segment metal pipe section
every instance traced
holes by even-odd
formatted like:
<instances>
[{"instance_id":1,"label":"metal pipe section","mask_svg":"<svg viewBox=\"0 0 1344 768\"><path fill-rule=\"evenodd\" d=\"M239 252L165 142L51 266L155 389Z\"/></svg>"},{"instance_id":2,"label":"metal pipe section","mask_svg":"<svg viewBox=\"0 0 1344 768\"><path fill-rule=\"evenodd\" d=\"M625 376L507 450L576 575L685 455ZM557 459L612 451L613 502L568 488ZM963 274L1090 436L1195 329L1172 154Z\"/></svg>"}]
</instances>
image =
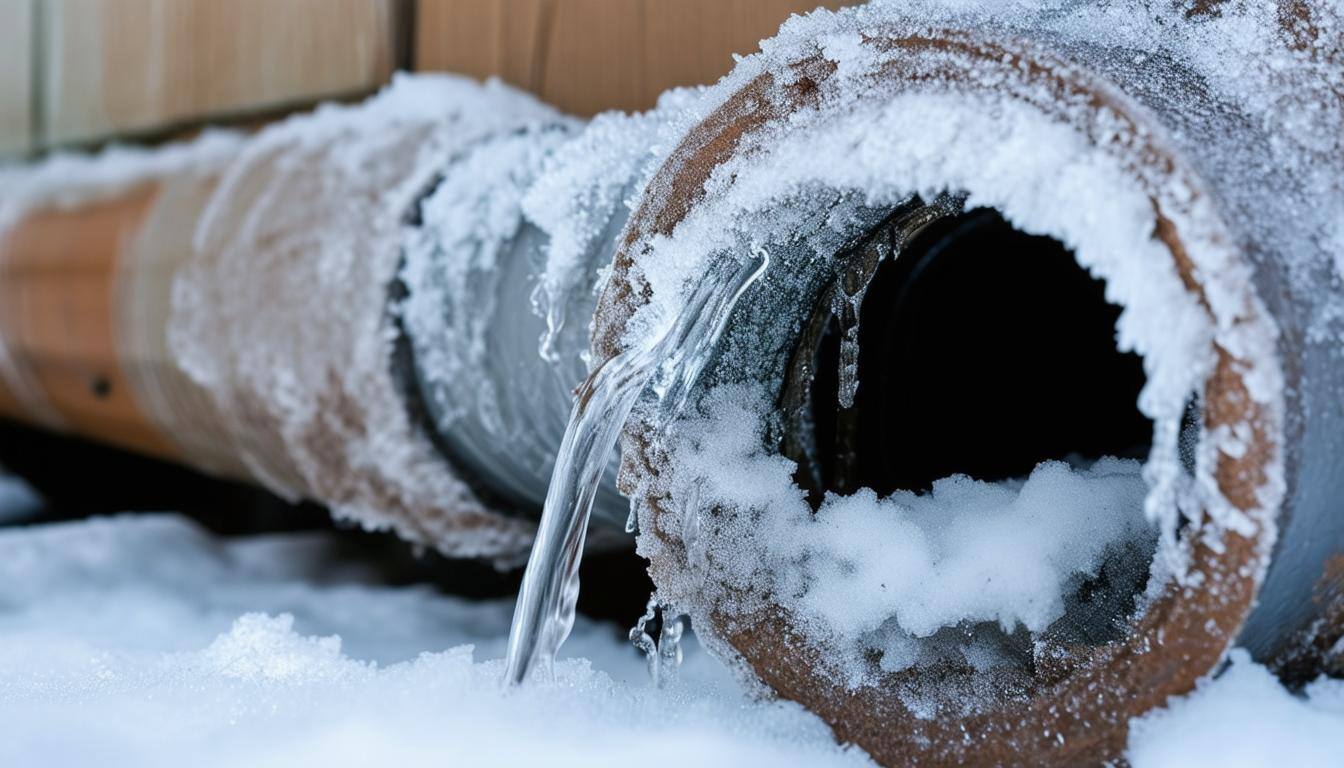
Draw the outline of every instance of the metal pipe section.
<instances>
[{"instance_id":1,"label":"metal pipe section","mask_svg":"<svg viewBox=\"0 0 1344 768\"><path fill-rule=\"evenodd\" d=\"M407 78L366 104L297 117L230 144L227 160L220 157L218 136L140 155L60 161L67 188L44 195L41 181L56 169L40 166L10 184L20 210L0 236L0 414L265 486L289 499L312 498L368 525L393 527L410 538L458 554L514 558L525 552L565 427L573 389L587 376L587 331L602 267L608 264L628 211L620 202L633 191L638 164L593 182L610 200L593 214L585 245L570 254L569 286L543 285L552 236L521 213L525 196L560 151L573 152L581 124L503 86L475 86L454 78ZM614 532L625 526L629 503L615 491L615 455L597 499L595 519ZM406 108L409 102L434 98L447 106L421 113Z\"/></svg>"},{"instance_id":2,"label":"metal pipe section","mask_svg":"<svg viewBox=\"0 0 1344 768\"><path fill-rule=\"evenodd\" d=\"M892 187L969 193L978 204L1032 220L1037 230L1084 244L1109 213L1095 201L1065 200L1045 210L1029 208L1065 171L1037 175L1001 122L976 128L985 113L1066 127L1099 163L1116 162L1118 185L1134 185L1152 204L1148 236L1165 251L1168 267L1216 328L1207 348L1186 353L1214 360L1194 392L1196 444L1182 443L1191 403L1169 403L1159 410L1149 475L1207 490L1194 509L1188 496L1149 496L1181 575L1165 581L1155 575L1142 610L1128 619L1121 637L1057 648L1041 644L1026 686L1004 685L971 669L889 673L877 685L853 687L826 671L827 654L800 617L703 553L741 551L717 532L738 530L731 510L704 506L695 482L679 482L663 415L639 413L627 429L622 486L639 507L640 552L649 558L661 600L689 613L702 639L785 697L799 701L884 764L1092 764L1121 758L1130 719L1190 689L1238 644L1297 681L1340 664L1344 585L1344 473L1339 472L1344 436L1344 364L1339 343L1339 282L1308 211L1320 193L1337 212L1339 192L1264 165L1275 141L1234 105L1216 100L1203 77L1174 61L1071 39L1066 13L1059 32L987 21L973 30L940 28L890 10L816 17L705 98L710 103L650 181L626 232L597 315L593 345L599 360L616 355L638 331L630 325L647 306L672 301L647 278L661 252L695 259L695 244L676 237L711 220L748 238L775 219L800 221L788 240L767 241L777 264L794 264L744 301L709 379L750 382L779 401L790 403L789 361L797 359L788 328L808 328L808 314L861 258L845 248L846 262L825 267L796 245L834 225L822 209L849 194L872 200ZM975 168L921 154L930 142L894 127L921 107L942 111L939 126L963 142L978 142ZM871 165L866 173L809 167L774 188L754 168L794 168L831 134L851 137L845 151ZM1135 315L1165 311L1150 300L1164 289L1128 294L1112 284L1106 294ZM1295 5L1282 18L1293 35L1307 30ZM887 159L912 178L883 178L877 167ZM985 169L999 168L1017 184L999 187ZM791 453L807 467L806 434ZM769 199L783 211L751 208L753 199ZM845 476L844 460L816 475ZM725 178L759 195L745 199ZM1164 375L1151 359L1148 374Z\"/></svg>"},{"instance_id":3,"label":"metal pipe section","mask_svg":"<svg viewBox=\"0 0 1344 768\"><path fill-rule=\"evenodd\" d=\"M543 505L577 385L587 376L587 323L596 305L596 283L628 214L623 206L615 206L608 221L599 222L595 246L580 254L580 284L553 299L564 306L548 307L543 280L551 240L545 231L523 218L500 243L464 242L446 228L456 222L446 217L441 201L460 193L453 185L457 173L471 173L470 160L456 159L418 205L407 233L407 256L395 292L400 296L397 323L405 338L397 359L408 379L407 395L414 410L423 411L436 446L460 476L468 480L479 495L493 500L497 508L535 519ZM627 523L629 504L615 489L617 456L613 455L595 501L593 520L617 531ZM529 169L511 165L508 151L486 144L478 150L486 163L516 178L530 178ZM499 183L487 191L492 205L518 207L528 188ZM464 250L491 250L483 264L471 259L461 268ZM571 319L548 328L552 316Z\"/></svg>"}]
</instances>

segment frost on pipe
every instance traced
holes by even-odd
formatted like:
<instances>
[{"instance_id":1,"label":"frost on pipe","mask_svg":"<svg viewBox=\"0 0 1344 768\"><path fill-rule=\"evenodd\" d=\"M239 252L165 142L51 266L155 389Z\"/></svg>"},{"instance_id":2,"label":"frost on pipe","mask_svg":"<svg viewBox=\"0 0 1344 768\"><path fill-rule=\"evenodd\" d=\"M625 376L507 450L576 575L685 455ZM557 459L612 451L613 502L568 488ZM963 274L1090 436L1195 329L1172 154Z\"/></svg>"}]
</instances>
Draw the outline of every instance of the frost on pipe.
<instances>
[{"instance_id":1,"label":"frost on pipe","mask_svg":"<svg viewBox=\"0 0 1344 768\"><path fill-rule=\"evenodd\" d=\"M177 362L210 397L225 418L233 448L254 477L282 495L320 499L338 515L369 527L388 528L452 555L516 559L528 546L533 524L501 515L454 474L432 443L430 433L407 408L401 381L391 368L398 336L389 293L402 265L405 219L438 175L481 145L546 124L565 125L564 118L526 95L495 84L482 87L457 77L402 78L372 100L353 106L327 106L266 129L251 141L223 178L197 228L192 255L176 274L169 337ZM475 179L468 172L453 179L465 200L498 177ZM499 223L485 211L477 211L481 224L462 219L461 239ZM458 262L464 269L492 255L489 241L474 255L464 249ZM533 152L545 148L532 136Z\"/></svg>"},{"instance_id":2,"label":"frost on pipe","mask_svg":"<svg viewBox=\"0 0 1344 768\"><path fill-rule=\"evenodd\" d=\"M1119 4L1042 11L899 3L796 19L687 110L627 227L594 322L598 361L662 332L701 277L725 257L764 247L773 266L743 299L695 398L673 419L647 400L625 431L621 483L638 507L641 548L663 601L689 613L706 644L781 695L802 702L884 763L1094 762L1118 757L1129 719L1190 688L1238 643L1287 673L1317 671L1340 636L1338 590L1344 519L1338 514L1342 384L1340 116L1337 17L1300 5L1281 12L1224 6L1212 17Z\"/></svg>"},{"instance_id":3,"label":"frost on pipe","mask_svg":"<svg viewBox=\"0 0 1344 768\"><path fill-rule=\"evenodd\" d=\"M658 109L641 114L606 113L585 124L556 118L487 137L456 153L414 206L402 234L404 260L394 289L399 339L394 358L412 410L430 426L436 447L481 496L492 499L499 508L535 517L546 500L576 391L590 373L589 328L597 299L596 290L611 262L651 145L671 115L695 97L693 92L665 93ZM629 541L617 533L629 517L629 502L615 490L615 452L594 457L605 469L594 493L595 535L600 542Z\"/></svg>"},{"instance_id":4,"label":"frost on pipe","mask_svg":"<svg viewBox=\"0 0 1344 768\"><path fill-rule=\"evenodd\" d=\"M549 379L536 349L542 326L528 310L541 239L519 214L540 164L570 139L578 125L519 91L448 76L402 77L362 105L328 106L268 127L253 136L209 132L195 141L149 150L111 149L89 158L59 156L0 175L0 413L266 486L286 498L308 497L367 527L388 528L447 553L516 562L526 551L534 528L501 491L528 491L518 478L534 468L547 425L522 419L532 431L510 446L524 471L500 480L445 458L440 428L480 442L473 424L495 424L497 408L539 397L565 404L569 393L555 381L582 367L583 324L563 339L567 356ZM417 331L425 369L457 387L428 415L404 370L411 331ZM484 338L528 339L525 345L485 348ZM584 293L574 311L590 315L593 298ZM505 320L484 331L498 305ZM486 287L501 291L497 306Z\"/></svg>"},{"instance_id":5,"label":"frost on pipe","mask_svg":"<svg viewBox=\"0 0 1344 768\"><path fill-rule=\"evenodd\" d=\"M587 145L572 123L554 121L482 140L455 157L417 205L403 236L404 263L399 273L399 322L404 338L398 356L414 407L424 412L438 448L482 494L494 498L498 506L532 516L542 507L575 387L586 378L587 326L595 301L590 285L598 269L611 260L610 247L625 218L620 201L633 173L612 174L617 187L610 205L573 213L563 224L592 229L572 244L561 243L560 222L550 223L534 211L568 210L561 190L549 191L546 183L575 147ZM598 517L620 526L628 512L628 503L614 491L614 460L599 491ZM572 258L573 279L589 283L567 291L556 286L556 261ZM584 189L591 193L606 180L584 179Z\"/></svg>"}]
</instances>

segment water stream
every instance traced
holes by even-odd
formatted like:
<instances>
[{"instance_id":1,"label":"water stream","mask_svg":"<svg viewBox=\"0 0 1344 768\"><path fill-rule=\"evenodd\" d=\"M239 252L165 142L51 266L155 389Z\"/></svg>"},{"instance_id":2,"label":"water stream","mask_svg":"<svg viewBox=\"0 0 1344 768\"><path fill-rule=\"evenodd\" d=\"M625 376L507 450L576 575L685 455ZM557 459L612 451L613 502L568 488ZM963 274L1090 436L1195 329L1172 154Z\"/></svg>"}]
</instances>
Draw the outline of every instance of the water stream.
<instances>
[{"instance_id":1,"label":"water stream","mask_svg":"<svg viewBox=\"0 0 1344 768\"><path fill-rule=\"evenodd\" d=\"M527 564L511 628L506 667L506 684L522 684L533 672L550 677L556 653L571 631L579 588L579 566L595 494L620 432L641 394L650 389L657 397L664 421L681 410L724 329L728 319L741 296L766 270L770 260L763 248L754 247L751 256L719 279L712 275L703 279L666 334L653 343L628 349L599 366L578 389L548 489L537 537Z\"/></svg>"}]
</instances>

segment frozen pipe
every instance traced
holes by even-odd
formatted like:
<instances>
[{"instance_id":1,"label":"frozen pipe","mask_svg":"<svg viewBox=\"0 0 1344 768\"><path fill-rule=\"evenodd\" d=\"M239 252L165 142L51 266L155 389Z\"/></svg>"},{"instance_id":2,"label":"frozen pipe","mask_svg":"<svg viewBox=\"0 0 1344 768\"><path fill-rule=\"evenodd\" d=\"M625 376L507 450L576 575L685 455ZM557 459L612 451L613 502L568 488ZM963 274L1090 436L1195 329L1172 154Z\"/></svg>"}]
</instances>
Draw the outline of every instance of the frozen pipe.
<instances>
[{"instance_id":1,"label":"frozen pipe","mask_svg":"<svg viewBox=\"0 0 1344 768\"><path fill-rule=\"evenodd\" d=\"M1341 413L1338 245L1338 157L1310 131L1340 114L1331 101L1306 125L1265 120L1288 109L1201 63L1286 45L1253 9L1202 20L1123 25L1086 6L1046 15L876 7L796 20L714 89L671 95L649 115L608 115L582 126L508 89L437 78L405 80L363 106L330 108L269 128L218 163L167 167L73 204L35 194L0 246L3 412L243 477L460 555L508 557L525 550L573 385L588 367L656 331L717 262L762 248L773 267L743 300L687 411L669 420L645 401L626 431L621 487L639 511L639 541L664 603L690 613L702 639L745 674L806 705L882 762L1096 762L1118 756L1129 718L1187 690L1238 642L1298 680L1330 664L1339 635ZM762 561L733 492L768 479L682 461L705 402L725 385L783 415L755 458L792 457L802 469L784 492L817 496L877 483L863 457L897 450L842 420L873 407L862 374L891 362L858 349L859 386L851 401L817 371L830 354L806 329L849 312L870 321L911 313L915 294L935 294L933 272L901 273L908 263L987 265L955 260L985 230L1013 240L1006 257L1077 262L1105 281L1105 299L1121 307L1118 344L1143 356L1143 393L1093 383L1137 399L1139 432L1151 421L1150 508L1165 537L1107 632L1041 633L1017 668L911 667L854 683L835 673L833 650L772 586L796 574L737 568ZM611 528L626 509L608 481L595 517ZM859 447L852 464L819 455L825 442ZM1133 380L1125 357L1107 348L1097 362ZM1293 66L1320 69L1318 46L1305 46ZM817 422L832 412L838 424L825 438ZM91 266L56 270L53 255ZM1325 16L1303 30L1339 29Z\"/></svg>"},{"instance_id":2,"label":"frozen pipe","mask_svg":"<svg viewBox=\"0 0 1344 768\"><path fill-rule=\"evenodd\" d=\"M32 168L6 170L0 221L0 405L5 415L189 464L205 471L256 482L289 499L310 498L326 503L336 515L372 528L389 528L448 554L515 561L527 552L533 524L508 506L485 501L455 475L404 396L408 383L396 370L397 314L393 293L403 261L403 225L420 197L459 153L519 130L572 130L576 125L523 93L449 77L405 78L363 105L329 107L276 124L247 139L213 134L182 145L146 152L118 150L90 159L58 157Z\"/></svg>"},{"instance_id":3,"label":"frozen pipe","mask_svg":"<svg viewBox=\"0 0 1344 768\"><path fill-rule=\"evenodd\" d=\"M1130 719L1190 689L1238 644L1294 680L1339 666L1344 610L1343 362L1341 320L1340 18L1321 6L1297 3L1257 11L1221 5L1214 16L1078 4L1044 14L985 6L952 10L894 3L794 20L706 95L648 183L626 230L596 316L593 345L600 361L633 344L685 300L685 280L749 246L772 252L774 272L743 299L708 378L734 387L670 423L656 407L638 411L626 430L621 478L639 513L639 544L664 603L689 614L704 643L779 694L802 703L883 764L1095 764L1120 758ZM1129 602L1104 617L1115 631L997 636L998 648L1023 655L1015 666L937 655L997 630L949 626L952 636L898 633L901 646L879 644L898 614L858 639L834 635L851 615L862 573L900 573L865 559L862 533L837 555L824 544L844 522L838 501L822 523L773 513L806 490L852 492L845 455L810 466L817 439L808 413L763 414L754 446L715 437L721 430L752 430L752 403L808 405L818 356L807 344L818 304L838 318L863 298L877 264L895 249L920 260L917 196L953 193L971 216L986 211L1022 231L1062 243L1122 310L1115 342L1142 357L1146 382L1136 402L1154 427L1146 469L1148 515L1161 529L1155 556ZM979 369L988 398L1001 379L1030 375L1009 367ZM971 260L949 282L975 289L988 265ZM933 241L954 250L974 221L955 221ZM939 380L942 369L903 358L905 376ZM931 440L908 421L887 440ZM771 456L793 457L803 470L790 479ZM716 476L715 466L738 466L739 488ZM833 603L808 595L829 577ZM876 663L898 650L910 657L888 667ZM1039 257L1018 247L996 257ZM918 407L956 409L935 397ZM874 228L872 207L887 217Z\"/></svg>"},{"instance_id":4,"label":"frozen pipe","mask_svg":"<svg viewBox=\"0 0 1344 768\"><path fill-rule=\"evenodd\" d=\"M579 141L581 124L502 84L480 86L458 77L404 77L364 105L328 107L269 127L250 139L221 134L151 152L116 150L94 158L59 157L1 178L9 204L0 210L3 323L0 327L0 413L265 486L285 498L319 500L339 515L454 554L515 562L526 553L575 385L584 375L598 269L610 262L651 130L663 120L655 115L599 119ZM624 141L620 164L585 170L578 178L539 179L547 166L570 166L604 136ZM615 460L598 498L598 518L616 535L628 518L628 502L614 490Z\"/></svg>"}]
</instances>

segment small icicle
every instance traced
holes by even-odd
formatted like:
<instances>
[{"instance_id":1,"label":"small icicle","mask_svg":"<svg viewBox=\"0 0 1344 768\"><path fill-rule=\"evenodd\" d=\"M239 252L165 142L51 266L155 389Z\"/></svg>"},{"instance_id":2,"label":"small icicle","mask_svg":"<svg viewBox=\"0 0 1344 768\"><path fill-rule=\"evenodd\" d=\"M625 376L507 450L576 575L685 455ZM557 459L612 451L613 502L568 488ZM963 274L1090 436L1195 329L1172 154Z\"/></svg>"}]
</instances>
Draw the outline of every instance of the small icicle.
<instances>
[{"instance_id":1,"label":"small icicle","mask_svg":"<svg viewBox=\"0 0 1344 768\"><path fill-rule=\"evenodd\" d=\"M646 611L629 633L629 638L633 645L645 655L651 680L656 687L662 687L675 680L683 658L680 642L684 633L685 620L683 615L672 613L669 606L662 605L655 595L647 602ZM654 638L650 631L650 624L657 624L658 639Z\"/></svg>"},{"instance_id":2,"label":"small icicle","mask_svg":"<svg viewBox=\"0 0 1344 768\"><path fill-rule=\"evenodd\" d=\"M670 615L664 610L658 645L658 673L657 684L662 687L675 682L683 659L681 643L685 628L685 616L680 614Z\"/></svg>"},{"instance_id":3,"label":"small icicle","mask_svg":"<svg viewBox=\"0 0 1344 768\"><path fill-rule=\"evenodd\" d=\"M544 281L539 281L533 290L530 297L533 311L545 319L546 327L538 342L538 354L544 360L550 363L558 363L559 357L556 346L560 334L564 326L565 316L563 303L552 296Z\"/></svg>"},{"instance_id":4,"label":"small icicle","mask_svg":"<svg viewBox=\"0 0 1344 768\"><path fill-rule=\"evenodd\" d=\"M1150 521L1157 523L1159 530L1159 556L1165 560L1167 568L1179 584L1185 584L1187 575L1187 557L1178 534L1182 513L1183 484L1187 482L1180 465L1180 418L1164 417L1154 422L1154 434L1149 460L1144 466L1143 475L1151 490L1145 499L1145 514Z\"/></svg>"},{"instance_id":5,"label":"small icicle","mask_svg":"<svg viewBox=\"0 0 1344 768\"><path fill-rule=\"evenodd\" d=\"M861 310L865 296L880 263L892 250L884 239L875 239L855 254L839 280L832 295L831 311L839 323L841 334L838 370L838 405L846 410L853 407L859 384L858 368L859 364L859 341Z\"/></svg>"},{"instance_id":6,"label":"small icicle","mask_svg":"<svg viewBox=\"0 0 1344 768\"><path fill-rule=\"evenodd\" d=\"M645 657L648 664L651 677L657 682L656 656L657 652L657 642L648 632L648 625L656 619L658 614L657 598L651 597L646 606L646 611L638 620L636 624L629 632L628 636L630 641Z\"/></svg>"},{"instance_id":7,"label":"small icicle","mask_svg":"<svg viewBox=\"0 0 1344 768\"><path fill-rule=\"evenodd\" d=\"M838 296L837 306L834 310L842 331L840 343L838 370L838 401L841 408L848 409L853 407L859 383L858 376L859 342L860 319L859 314L862 297L861 293L857 296Z\"/></svg>"}]
</instances>

